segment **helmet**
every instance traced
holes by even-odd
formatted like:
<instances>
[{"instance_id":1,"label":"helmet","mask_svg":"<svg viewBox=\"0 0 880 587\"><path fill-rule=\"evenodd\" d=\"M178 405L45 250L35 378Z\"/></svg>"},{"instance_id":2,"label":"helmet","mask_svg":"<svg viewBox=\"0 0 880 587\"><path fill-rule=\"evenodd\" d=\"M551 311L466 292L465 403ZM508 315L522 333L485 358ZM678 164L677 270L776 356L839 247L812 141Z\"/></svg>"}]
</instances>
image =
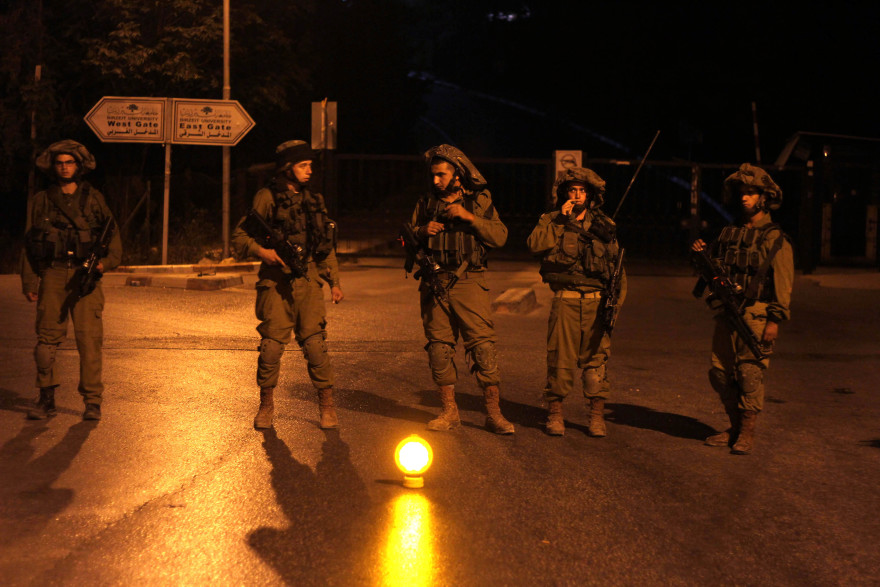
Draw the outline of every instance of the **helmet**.
<instances>
[{"instance_id":1,"label":"helmet","mask_svg":"<svg viewBox=\"0 0 880 587\"><path fill-rule=\"evenodd\" d=\"M83 174L96 168L96 163L94 158L90 152L81 144L70 139L66 139L52 144L38 156L35 162L37 167L42 171L49 174L53 168L55 157L60 154L67 154L73 157L77 161L79 168L79 172Z\"/></svg>"},{"instance_id":2,"label":"helmet","mask_svg":"<svg viewBox=\"0 0 880 587\"><path fill-rule=\"evenodd\" d=\"M761 203L766 209L775 210L781 206L782 200L782 191L766 171L761 168L744 162L736 172L725 179L724 184L725 199L737 195L737 191L740 184L758 188L761 192Z\"/></svg>"},{"instance_id":3,"label":"helmet","mask_svg":"<svg viewBox=\"0 0 880 587\"><path fill-rule=\"evenodd\" d=\"M488 185L486 180L473 164L461 150L453 146L447 144L443 144L427 150L424 154L426 162L430 165L432 160L436 158L442 159L451 164L456 171L463 186L469 189L474 190L483 188Z\"/></svg>"},{"instance_id":4,"label":"helmet","mask_svg":"<svg viewBox=\"0 0 880 587\"><path fill-rule=\"evenodd\" d=\"M314 159L314 155L312 150L306 142L301 140L290 140L279 145L276 149L276 173L279 173L302 161Z\"/></svg>"},{"instance_id":5,"label":"helmet","mask_svg":"<svg viewBox=\"0 0 880 587\"><path fill-rule=\"evenodd\" d=\"M587 189L589 201L594 205L591 207L600 207L604 202L605 187L606 183L600 176L590 169L581 167L570 167L559 173L554 183L551 195L551 201L554 208L567 199L567 191L570 184L575 183L583 183Z\"/></svg>"}]
</instances>

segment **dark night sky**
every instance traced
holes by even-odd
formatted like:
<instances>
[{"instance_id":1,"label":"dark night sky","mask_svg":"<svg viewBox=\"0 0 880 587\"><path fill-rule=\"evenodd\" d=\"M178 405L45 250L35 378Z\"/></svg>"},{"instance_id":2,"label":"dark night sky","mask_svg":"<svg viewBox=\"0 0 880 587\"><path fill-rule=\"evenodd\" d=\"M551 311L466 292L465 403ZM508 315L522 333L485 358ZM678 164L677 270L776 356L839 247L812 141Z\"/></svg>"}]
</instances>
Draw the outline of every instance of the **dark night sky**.
<instances>
[{"instance_id":1,"label":"dark night sky","mask_svg":"<svg viewBox=\"0 0 880 587\"><path fill-rule=\"evenodd\" d=\"M515 2L498 1L447 2L453 25L445 21L432 31L440 58L427 66L432 74L463 89L445 85L432 96L426 118L464 145L494 155L544 156L553 148L589 148L592 156L621 156L613 147L590 140L585 128L640 152L657 129L664 131L656 156L691 158L698 161L737 161L755 158L750 102L756 101L764 163L773 161L788 137L798 130L880 137L880 117L876 115L877 9L858 3L827 4L823 10L802 5L794 11L768 5L704 2L659 3ZM477 136L456 118L466 118L484 136ZM531 112L505 105L497 97L530 108ZM489 13L512 15L511 20L487 19ZM493 141L484 135L494 127L501 140Z\"/></svg>"}]
</instances>

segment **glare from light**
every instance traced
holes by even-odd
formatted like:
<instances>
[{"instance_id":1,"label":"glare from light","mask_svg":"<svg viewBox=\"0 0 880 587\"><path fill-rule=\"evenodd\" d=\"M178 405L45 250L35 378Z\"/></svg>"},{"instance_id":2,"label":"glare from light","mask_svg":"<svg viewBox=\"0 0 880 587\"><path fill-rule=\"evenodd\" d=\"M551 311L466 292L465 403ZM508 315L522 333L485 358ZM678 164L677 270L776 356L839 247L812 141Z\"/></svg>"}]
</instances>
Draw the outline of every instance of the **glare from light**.
<instances>
[{"instance_id":1,"label":"glare from light","mask_svg":"<svg viewBox=\"0 0 880 587\"><path fill-rule=\"evenodd\" d=\"M411 435L399 443L395 451L395 461L398 467L404 474L404 486L411 488L423 487L424 483L422 476L431 465L433 458L433 453L429 444L423 439L416 435Z\"/></svg>"},{"instance_id":2,"label":"glare from light","mask_svg":"<svg viewBox=\"0 0 880 587\"><path fill-rule=\"evenodd\" d=\"M437 585L435 573L436 557L434 550L434 539L431 527L430 504L421 493L407 492L396 497L393 506L393 518L386 545L382 567L383 575L381 584L391 586L405 586L410 587Z\"/></svg>"}]
</instances>

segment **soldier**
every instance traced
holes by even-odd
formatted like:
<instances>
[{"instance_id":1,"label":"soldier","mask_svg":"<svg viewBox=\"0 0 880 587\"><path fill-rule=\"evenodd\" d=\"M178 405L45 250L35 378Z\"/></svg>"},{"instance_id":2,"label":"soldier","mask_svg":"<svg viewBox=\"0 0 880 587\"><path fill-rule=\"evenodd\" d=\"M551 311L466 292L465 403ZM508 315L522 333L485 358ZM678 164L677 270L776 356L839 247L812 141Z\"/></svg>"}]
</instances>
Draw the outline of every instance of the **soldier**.
<instances>
[{"instance_id":1,"label":"soldier","mask_svg":"<svg viewBox=\"0 0 880 587\"><path fill-rule=\"evenodd\" d=\"M103 389L102 376L103 313L104 297L100 282L88 293L81 291L78 285L84 261L89 256L106 221L113 218L102 194L81 177L96 167L95 159L83 145L71 140L62 140L49 146L36 160L37 167L52 178L52 182L47 189L34 195L29 229L26 236L26 255L21 272L23 292L28 301L37 303L36 329L37 341L34 353L37 370L36 385L40 390L36 405L28 413L28 418L40 420L56 414L55 391L60 381L54 367L57 348L67 335L68 317L72 317L76 343L80 359L80 377L78 389L85 403L83 419L100 420ZM98 273L117 267L122 255L121 240L116 231L98 265Z\"/></svg>"},{"instance_id":2,"label":"soldier","mask_svg":"<svg viewBox=\"0 0 880 587\"><path fill-rule=\"evenodd\" d=\"M320 424L321 429L338 428L338 420L333 401L334 376L326 341L326 312L319 277L330 286L331 299L334 304L344 300L335 251L336 224L328 218L323 197L309 188L313 156L312 149L303 141L295 140L283 143L276 148L276 174L268 186L259 190L254 197L252 210L267 222L280 241L274 249L248 232L248 217L243 218L232 235L232 241L242 256L256 256L262 261L258 274L256 306L256 317L261 321L257 329L262 338L259 348L257 383L260 389L260 405L253 424L256 429L272 428L274 420L274 404L273 393L279 379L281 358L292 332L305 357L309 376L318 393ZM281 258L281 244L285 242L296 252L301 268L292 267Z\"/></svg>"},{"instance_id":3,"label":"soldier","mask_svg":"<svg viewBox=\"0 0 880 587\"><path fill-rule=\"evenodd\" d=\"M514 426L502 415L499 405L500 372L497 361L496 340L485 276L488 249L504 246L507 238L507 230L494 207L486 181L468 158L457 148L444 144L430 149L424 154L433 183L433 190L419 199L412 214L411 226L420 246L438 263L439 277L447 294L445 300L438 299L427 285L424 274L420 288L420 307L430 368L442 402L442 413L426 425L429 430L448 430L460 426L460 419L454 396L454 386L457 380L457 369L454 362L455 346L460 335L473 365L471 369L483 391L487 417L485 423L486 429L498 434L514 434Z\"/></svg>"},{"instance_id":4,"label":"soldier","mask_svg":"<svg viewBox=\"0 0 880 587\"><path fill-rule=\"evenodd\" d=\"M610 392L606 366L611 350L610 333L599 312L605 290L609 285L620 250L616 238L616 224L599 209L604 200L605 182L592 170L580 167L572 167L565 170L555 181L551 199L556 210L543 214L527 240L529 251L542 257L540 273L554 294L548 325L547 352L547 381L543 396L548 405L548 417L545 427L546 433L556 436L565 434L562 403L572 389L576 370L582 369L583 393L589 404L590 414L588 433L594 437L605 437L604 404ZM618 304L614 311L618 311L626 295L626 274L621 270Z\"/></svg>"},{"instance_id":5,"label":"soldier","mask_svg":"<svg viewBox=\"0 0 880 587\"><path fill-rule=\"evenodd\" d=\"M746 301L745 320L768 354L777 339L779 323L790 318L789 308L794 272L792 247L779 225L772 222L769 211L778 209L782 201L782 191L763 169L745 163L724 181L725 193L741 199L743 218L741 225L725 227L717 240L709 248L701 238L693 242L693 251L708 250L710 257L726 271L728 277L742 288ZM709 383L719 395L730 422L730 428L705 439L707 446L732 446L733 454L749 454L753 449L756 418L763 408L764 394L763 375L769 364L769 358L758 359L720 312L715 317Z\"/></svg>"}]
</instances>

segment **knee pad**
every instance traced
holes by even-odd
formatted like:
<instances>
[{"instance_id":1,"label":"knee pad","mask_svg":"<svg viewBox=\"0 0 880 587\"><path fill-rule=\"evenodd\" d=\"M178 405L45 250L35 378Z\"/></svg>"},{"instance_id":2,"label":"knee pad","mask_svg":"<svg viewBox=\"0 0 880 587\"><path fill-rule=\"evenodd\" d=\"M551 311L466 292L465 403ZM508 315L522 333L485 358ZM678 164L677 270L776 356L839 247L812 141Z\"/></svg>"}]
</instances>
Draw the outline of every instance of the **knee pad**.
<instances>
[{"instance_id":1,"label":"knee pad","mask_svg":"<svg viewBox=\"0 0 880 587\"><path fill-rule=\"evenodd\" d=\"M714 367L708 371L708 378L713 389L720 394L722 394L728 389L735 385L735 380L724 371Z\"/></svg>"},{"instance_id":2,"label":"knee pad","mask_svg":"<svg viewBox=\"0 0 880 587\"><path fill-rule=\"evenodd\" d=\"M279 363L283 354L286 345L272 339L262 339L259 349L261 361L266 364L275 364Z\"/></svg>"},{"instance_id":3,"label":"knee pad","mask_svg":"<svg viewBox=\"0 0 880 587\"><path fill-rule=\"evenodd\" d=\"M764 368L756 363L749 362L741 364L738 368L738 375L739 383L744 393L748 395L757 391L761 386L763 379L763 374Z\"/></svg>"},{"instance_id":4,"label":"knee pad","mask_svg":"<svg viewBox=\"0 0 880 587\"><path fill-rule=\"evenodd\" d=\"M583 369L582 376L583 390L586 397L594 396L601 392L606 381L605 372L605 366L603 365L594 369Z\"/></svg>"},{"instance_id":5,"label":"knee pad","mask_svg":"<svg viewBox=\"0 0 880 587\"><path fill-rule=\"evenodd\" d=\"M429 362L432 369L436 371L441 371L449 367L453 360L454 354L454 348L446 343L433 342L428 344L425 348L428 354Z\"/></svg>"},{"instance_id":6,"label":"knee pad","mask_svg":"<svg viewBox=\"0 0 880 587\"><path fill-rule=\"evenodd\" d=\"M311 365L319 365L323 363L327 353L327 347L326 342L322 334L317 334L308 338L303 342L301 347L306 361Z\"/></svg>"},{"instance_id":7,"label":"knee pad","mask_svg":"<svg viewBox=\"0 0 880 587\"><path fill-rule=\"evenodd\" d=\"M472 348L470 352L472 363L472 372L480 371L486 373L491 373L497 371L498 367L497 362L497 351L493 342L484 342Z\"/></svg>"},{"instance_id":8,"label":"knee pad","mask_svg":"<svg viewBox=\"0 0 880 587\"><path fill-rule=\"evenodd\" d=\"M51 368L54 363L58 345L56 344L37 343L34 350L34 355L36 366L39 371L45 371Z\"/></svg>"},{"instance_id":9,"label":"knee pad","mask_svg":"<svg viewBox=\"0 0 880 587\"><path fill-rule=\"evenodd\" d=\"M598 393L605 381L605 364L600 367L596 367L595 369L584 369L584 371L581 375L581 379L584 384L584 393L589 393L591 395Z\"/></svg>"}]
</instances>

